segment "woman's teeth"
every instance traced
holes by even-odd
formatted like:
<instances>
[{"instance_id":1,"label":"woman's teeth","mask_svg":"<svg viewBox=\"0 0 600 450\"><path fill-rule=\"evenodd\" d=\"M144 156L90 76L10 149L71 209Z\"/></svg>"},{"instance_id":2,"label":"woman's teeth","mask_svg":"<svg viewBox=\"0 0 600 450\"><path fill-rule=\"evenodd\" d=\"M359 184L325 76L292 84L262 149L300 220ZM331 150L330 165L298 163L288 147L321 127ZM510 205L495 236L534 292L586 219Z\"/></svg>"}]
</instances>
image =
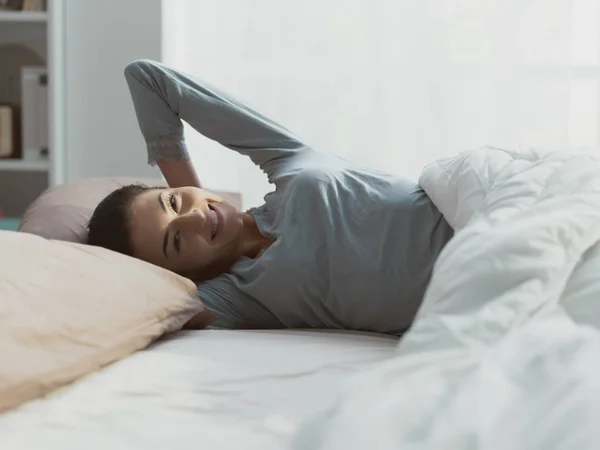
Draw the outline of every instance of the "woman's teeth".
<instances>
[{"instance_id":1,"label":"woman's teeth","mask_svg":"<svg viewBox=\"0 0 600 450\"><path fill-rule=\"evenodd\" d=\"M218 216L214 210L213 209L209 209L209 214L212 222L212 226L211 239L215 237L217 231L218 225Z\"/></svg>"}]
</instances>

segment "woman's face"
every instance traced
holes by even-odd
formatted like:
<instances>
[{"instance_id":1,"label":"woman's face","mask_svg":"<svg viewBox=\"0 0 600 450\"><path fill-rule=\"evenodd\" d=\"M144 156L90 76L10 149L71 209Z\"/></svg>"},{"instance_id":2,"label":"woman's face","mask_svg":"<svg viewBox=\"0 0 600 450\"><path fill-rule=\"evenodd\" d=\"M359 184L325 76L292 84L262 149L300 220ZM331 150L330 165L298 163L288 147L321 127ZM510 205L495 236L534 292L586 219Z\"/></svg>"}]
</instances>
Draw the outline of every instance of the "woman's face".
<instances>
[{"instance_id":1,"label":"woman's face","mask_svg":"<svg viewBox=\"0 0 600 450\"><path fill-rule=\"evenodd\" d=\"M223 273L238 259L243 229L242 214L215 194L195 187L185 187L173 189L154 189L143 192L134 199L131 208L131 233L134 256L197 281L203 281Z\"/></svg>"}]
</instances>

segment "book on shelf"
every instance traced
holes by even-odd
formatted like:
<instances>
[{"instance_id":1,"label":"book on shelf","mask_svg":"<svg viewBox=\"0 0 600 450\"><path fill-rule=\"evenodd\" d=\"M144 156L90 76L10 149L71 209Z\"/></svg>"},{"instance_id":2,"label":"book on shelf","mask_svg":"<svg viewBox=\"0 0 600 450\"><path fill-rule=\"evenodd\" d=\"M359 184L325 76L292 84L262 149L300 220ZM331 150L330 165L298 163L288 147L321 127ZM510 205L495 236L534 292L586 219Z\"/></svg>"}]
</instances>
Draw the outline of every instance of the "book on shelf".
<instances>
[{"instance_id":1,"label":"book on shelf","mask_svg":"<svg viewBox=\"0 0 600 450\"><path fill-rule=\"evenodd\" d=\"M48 160L49 135L49 122L47 76L47 69L43 67L26 66L22 68L21 79L21 120L23 159L32 161Z\"/></svg>"},{"instance_id":2,"label":"book on shelf","mask_svg":"<svg viewBox=\"0 0 600 450\"><path fill-rule=\"evenodd\" d=\"M0 11L47 11L47 0L0 0Z\"/></svg>"},{"instance_id":3,"label":"book on shelf","mask_svg":"<svg viewBox=\"0 0 600 450\"><path fill-rule=\"evenodd\" d=\"M16 105L4 104L0 104L0 159L9 158L19 158L21 155L21 142L19 116L18 108Z\"/></svg>"},{"instance_id":4,"label":"book on shelf","mask_svg":"<svg viewBox=\"0 0 600 450\"><path fill-rule=\"evenodd\" d=\"M19 11L23 9L23 0L0 0L0 11Z\"/></svg>"},{"instance_id":5,"label":"book on shelf","mask_svg":"<svg viewBox=\"0 0 600 450\"><path fill-rule=\"evenodd\" d=\"M22 10L25 11L45 11L47 6L46 4L46 0L23 0L22 3Z\"/></svg>"}]
</instances>

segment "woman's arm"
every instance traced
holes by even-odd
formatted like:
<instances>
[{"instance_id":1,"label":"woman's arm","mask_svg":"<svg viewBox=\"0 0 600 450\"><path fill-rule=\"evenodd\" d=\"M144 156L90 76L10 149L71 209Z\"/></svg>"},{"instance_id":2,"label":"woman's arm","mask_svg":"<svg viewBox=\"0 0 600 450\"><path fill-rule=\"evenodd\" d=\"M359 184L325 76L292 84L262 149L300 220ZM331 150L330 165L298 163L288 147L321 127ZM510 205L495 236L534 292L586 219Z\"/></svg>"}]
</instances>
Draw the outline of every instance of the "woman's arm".
<instances>
[{"instance_id":1,"label":"woman's arm","mask_svg":"<svg viewBox=\"0 0 600 450\"><path fill-rule=\"evenodd\" d=\"M172 160L158 159L157 164L170 187L175 188L189 186L201 188L201 183L195 170L190 160Z\"/></svg>"},{"instance_id":2,"label":"woman's arm","mask_svg":"<svg viewBox=\"0 0 600 450\"><path fill-rule=\"evenodd\" d=\"M308 147L295 137L288 130L233 99L214 87L196 80L156 62L141 59L129 64L125 70L125 76L129 86L140 128L147 144L149 164L158 163L169 184L177 185L198 183L184 140L182 119L188 123L202 135L251 158L268 176L272 183L282 163L289 157Z\"/></svg>"}]
</instances>

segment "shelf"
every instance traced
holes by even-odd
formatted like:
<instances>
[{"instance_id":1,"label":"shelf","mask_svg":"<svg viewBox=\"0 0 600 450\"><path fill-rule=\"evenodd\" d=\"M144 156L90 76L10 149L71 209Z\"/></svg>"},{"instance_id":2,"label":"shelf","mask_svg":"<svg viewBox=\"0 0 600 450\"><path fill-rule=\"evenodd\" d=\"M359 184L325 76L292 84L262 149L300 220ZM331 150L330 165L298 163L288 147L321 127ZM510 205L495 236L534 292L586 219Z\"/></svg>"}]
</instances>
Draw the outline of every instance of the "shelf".
<instances>
[{"instance_id":1,"label":"shelf","mask_svg":"<svg viewBox=\"0 0 600 450\"><path fill-rule=\"evenodd\" d=\"M48 161L27 161L16 159L0 159L0 172L5 171L14 171L37 172L42 172L49 171L50 166Z\"/></svg>"},{"instance_id":2,"label":"shelf","mask_svg":"<svg viewBox=\"0 0 600 450\"><path fill-rule=\"evenodd\" d=\"M11 23L43 23L47 22L48 15L46 11L0 11L0 23L8 22Z\"/></svg>"}]
</instances>

